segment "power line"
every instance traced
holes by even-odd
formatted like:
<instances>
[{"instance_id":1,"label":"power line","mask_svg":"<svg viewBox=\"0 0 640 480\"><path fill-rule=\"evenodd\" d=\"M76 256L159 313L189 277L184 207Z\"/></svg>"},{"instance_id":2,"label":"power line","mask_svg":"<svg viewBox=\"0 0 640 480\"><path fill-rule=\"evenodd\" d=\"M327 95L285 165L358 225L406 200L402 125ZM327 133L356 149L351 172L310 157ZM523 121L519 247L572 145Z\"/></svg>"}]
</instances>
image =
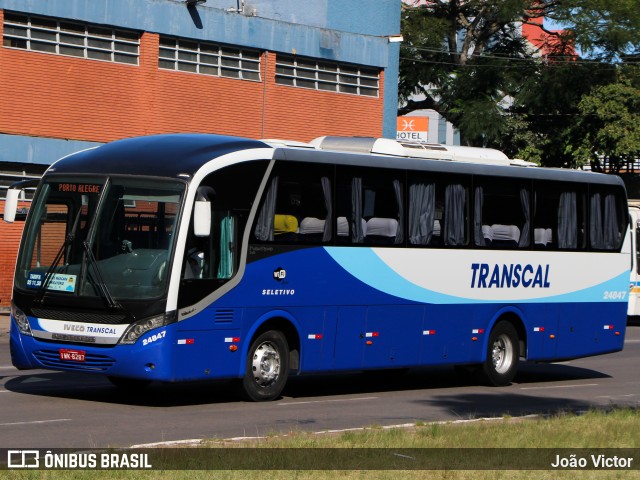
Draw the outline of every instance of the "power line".
<instances>
[{"instance_id":1,"label":"power line","mask_svg":"<svg viewBox=\"0 0 640 480\"><path fill-rule=\"evenodd\" d=\"M623 64L619 64L596 62L581 62L577 61L573 62L556 62L552 59L548 60L541 58L532 58L531 64L525 65L492 64L485 64L471 63L461 64L454 62L437 61L400 56L400 60L404 60L419 63L437 65L447 65L462 68L498 68L521 69L528 69L539 63L544 63L546 67L552 67L557 68L570 66L599 65L603 67L613 68L624 65L640 65L640 60L631 62L627 62ZM539 62L532 62L536 60Z\"/></svg>"},{"instance_id":2,"label":"power line","mask_svg":"<svg viewBox=\"0 0 640 480\"><path fill-rule=\"evenodd\" d=\"M635 64L640 62L640 54L623 55L625 62L605 62L595 59L583 59L575 55L559 55L551 54L538 56L522 57L518 57L492 52L487 52L480 54L472 54L467 57L470 59L496 59L505 60L513 62L528 62L534 60L539 60L546 61L550 64L554 63L562 65L612 65ZM455 54L447 50L416 46L414 45L409 46L405 45L404 48L425 52L447 55L448 56ZM451 65L459 65L453 61ZM627 61L632 58L635 61Z\"/></svg>"}]
</instances>

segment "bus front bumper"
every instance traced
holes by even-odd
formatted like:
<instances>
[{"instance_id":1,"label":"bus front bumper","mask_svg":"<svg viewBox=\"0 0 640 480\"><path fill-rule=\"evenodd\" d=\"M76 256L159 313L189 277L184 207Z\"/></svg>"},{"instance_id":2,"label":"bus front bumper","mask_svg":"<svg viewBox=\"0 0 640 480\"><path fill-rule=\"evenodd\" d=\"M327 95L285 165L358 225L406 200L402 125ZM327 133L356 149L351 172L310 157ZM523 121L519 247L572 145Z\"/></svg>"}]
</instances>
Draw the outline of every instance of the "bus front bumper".
<instances>
[{"instance_id":1,"label":"bus front bumper","mask_svg":"<svg viewBox=\"0 0 640 480\"><path fill-rule=\"evenodd\" d=\"M158 332L149 332L150 334L141 338L134 345L120 345L101 347L78 343L74 344L46 341L21 333L12 318L10 333L10 351L12 364L19 370L38 369L94 373L111 376L132 378L156 381L173 381L173 373L171 367L170 348L165 344L171 341L172 335L168 332L154 342L142 341ZM168 326L161 330L168 330Z\"/></svg>"}]
</instances>

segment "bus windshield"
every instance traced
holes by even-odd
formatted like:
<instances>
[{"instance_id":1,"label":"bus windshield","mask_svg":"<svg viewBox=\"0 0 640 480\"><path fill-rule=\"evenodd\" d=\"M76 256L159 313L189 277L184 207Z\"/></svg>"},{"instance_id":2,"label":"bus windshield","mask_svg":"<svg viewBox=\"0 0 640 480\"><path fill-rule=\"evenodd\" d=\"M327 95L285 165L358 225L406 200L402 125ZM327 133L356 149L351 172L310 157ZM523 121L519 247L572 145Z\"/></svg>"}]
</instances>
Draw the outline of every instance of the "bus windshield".
<instances>
[{"instance_id":1,"label":"bus windshield","mask_svg":"<svg viewBox=\"0 0 640 480\"><path fill-rule=\"evenodd\" d=\"M133 299L140 300L160 297L166 292L169 271L168 262L171 256L177 219L185 186L181 182L112 177L108 178L82 178L51 177L43 182L39 194L32 207L17 265L16 288L34 291L37 298L46 295L63 295L87 297L101 297L107 305L113 307L117 305L116 299Z\"/></svg>"}]
</instances>

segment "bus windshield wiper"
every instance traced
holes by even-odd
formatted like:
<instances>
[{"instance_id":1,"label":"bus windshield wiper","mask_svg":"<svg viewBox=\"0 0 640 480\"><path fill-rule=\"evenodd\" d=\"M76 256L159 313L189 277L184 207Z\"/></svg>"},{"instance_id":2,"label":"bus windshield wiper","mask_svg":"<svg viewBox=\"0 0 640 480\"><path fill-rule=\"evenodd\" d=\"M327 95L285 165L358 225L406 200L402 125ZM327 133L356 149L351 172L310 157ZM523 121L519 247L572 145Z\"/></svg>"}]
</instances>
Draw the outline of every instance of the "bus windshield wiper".
<instances>
[{"instance_id":1,"label":"bus windshield wiper","mask_svg":"<svg viewBox=\"0 0 640 480\"><path fill-rule=\"evenodd\" d=\"M87 241L83 241L82 243L89 266L92 266L96 276L96 285L103 298L105 299L109 308L115 310L121 310L124 308L112 296L102 275L99 266L91 248L91 247Z\"/></svg>"},{"instance_id":2,"label":"bus windshield wiper","mask_svg":"<svg viewBox=\"0 0 640 480\"><path fill-rule=\"evenodd\" d=\"M36 294L34 301L35 304L42 304L45 293L54 275L55 270L59 264L63 257L64 252L67 247L70 246L74 239L81 212L79 209L71 229L65 238L52 263L46 272L43 280Z\"/></svg>"}]
</instances>

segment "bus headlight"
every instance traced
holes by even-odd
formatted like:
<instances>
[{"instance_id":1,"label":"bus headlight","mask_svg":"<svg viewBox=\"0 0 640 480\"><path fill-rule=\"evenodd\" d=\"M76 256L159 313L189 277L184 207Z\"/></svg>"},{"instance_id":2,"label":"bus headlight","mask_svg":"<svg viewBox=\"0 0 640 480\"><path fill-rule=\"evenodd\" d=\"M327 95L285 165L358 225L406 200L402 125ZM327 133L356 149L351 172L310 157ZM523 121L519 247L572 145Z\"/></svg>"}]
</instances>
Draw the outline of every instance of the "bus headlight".
<instances>
[{"instance_id":1,"label":"bus headlight","mask_svg":"<svg viewBox=\"0 0 640 480\"><path fill-rule=\"evenodd\" d=\"M170 324L176 322L177 312L173 312L167 313L135 322L129 326L119 341L120 344L133 344L144 334L150 331Z\"/></svg>"},{"instance_id":2,"label":"bus headlight","mask_svg":"<svg viewBox=\"0 0 640 480\"><path fill-rule=\"evenodd\" d=\"M32 336L32 333L27 315L20 309L12 303L11 308L11 313L13 318L16 323L21 334Z\"/></svg>"}]
</instances>

